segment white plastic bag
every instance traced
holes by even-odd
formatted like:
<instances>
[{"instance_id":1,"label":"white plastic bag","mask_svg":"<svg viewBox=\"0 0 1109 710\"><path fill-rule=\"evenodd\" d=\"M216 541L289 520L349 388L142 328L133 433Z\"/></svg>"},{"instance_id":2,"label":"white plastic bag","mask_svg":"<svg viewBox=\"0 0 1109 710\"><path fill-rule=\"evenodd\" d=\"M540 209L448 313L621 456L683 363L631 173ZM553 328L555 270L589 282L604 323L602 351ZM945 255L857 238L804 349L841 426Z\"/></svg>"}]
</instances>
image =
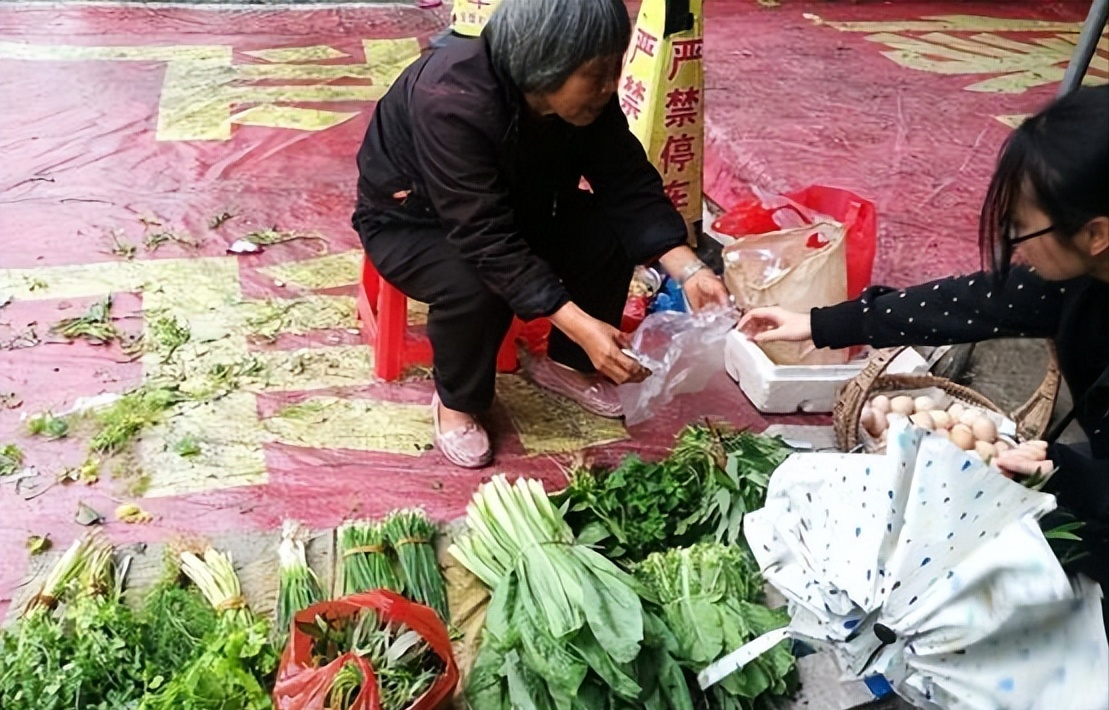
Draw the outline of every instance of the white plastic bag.
<instances>
[{"instance_id":1,"label":"white plastic bag","mask_svg":"<svg viewBox=\"0 0 1109 710\"><path fill-rule=\"evenodd\" d=\"M634 425L649 419L677 395L700 392L713 377L725 369L725 338L735 327L740 314L733 308L713 307L697 313L664 311L650 314L635 332L631 349L642 364L653 372L644 382L622 385L619 391L627 425Z\"/></svg>"}]
</instances>

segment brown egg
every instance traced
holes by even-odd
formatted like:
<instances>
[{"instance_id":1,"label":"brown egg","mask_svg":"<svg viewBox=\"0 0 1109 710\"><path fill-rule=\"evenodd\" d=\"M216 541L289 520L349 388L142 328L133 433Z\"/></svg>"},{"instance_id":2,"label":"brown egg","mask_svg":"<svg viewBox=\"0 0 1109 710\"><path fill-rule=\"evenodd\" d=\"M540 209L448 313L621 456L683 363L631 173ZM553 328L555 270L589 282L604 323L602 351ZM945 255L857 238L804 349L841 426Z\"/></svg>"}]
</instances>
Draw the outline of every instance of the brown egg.
<instances>
[{"instance_id":1,"label":"brown egg","mask_svg":"<svg viewBox=\"0 0 1109 710\"><path fill-rule=\"evenodd\" d=\"M930 431L934 430L935 426L932 417L928 411L918 411L910 416L910 420L914 426Z\"/></svg>"},{"instance_id":2,"label":"brown egg","mask_svg":"<svg viewBox=\"0 0 1109 710\"><path fill-rule=\"evenodd\" d=\"M915 398L914 403L915 412L930 412L937 409L937 405L934 399L928 396L920 396Z\"/></svg>"},{"instance_id":3,"label":"brown egg","mask_svg":"<svg viewBox=\"0 0 1109 710\"><path fill-rule=\"evenodd\" d=\"M950 415L954 423L958 422L962 414L966 408L961 402L953 402L947 409L948 414Z\"/></svg>"},{"instance_id":4,"label":"brown egg","mask_svg":"<svg viewBox=\"0 0 1109 710\"><path fill-rule=\"evenodd\" d=\"M959 425L952 429L950 435L951 441L964 450L967 451L974 449L975 445L975 440L973 434L969 428L963 425Z\"/></svg>"},{"instance_id":5,"label":"brown egg","mask_svg":"<svg viewBox=\"0 0 1109 710\"><path fill-rule=\"evenodd\" d=\"M884 395L877 395L870 401L870 405L874 410L889 414L890 409L890 400L888 396Z\"/></svg>"},{"instance_id":6,"label":"brown egg","mask_svg":"<svg viewBox=\"0 0 1109 710\"><path fill-rule=\"evenodd\" d=\"M992 444L997 440L997 428L993 421L983 414L972 426L972 432L977 440L986 442Z\"/></svg>"},{"instance_id":7,"label":"brown egg","mask_svg":"<svg viewBox=\"0 0 1109 710\"><path fill-rule=\"evenodd\" d=\"M888 421L886 413L882 411L874 410L874 431L870 433L874 436L883 435L888 428Z\"/></svg>"},{"instance_id":8,"label":"brown egg","mask_svg":"<svg viewBox=\"0 0 1109 710\"><path fill-rule=\"evenodd\" d=\"M860 418L860 425L869 433L873 435L875 430L875 411L868 405L863 407Z\"/></svg>"},{"instance_id":9,"label":"brown egg","mask_svg":"<svg viewBox=\"0 0 1109 710\"><path fill-rule=\"evenodd\" d=\"M933 410L930 414L937 429L949 429L954 423L950 414L943 410Z\"/></svg>"},{"instance_id":10,"label":"brown egg","mask_svg":"<svg viewBox=\"0 0 1109 710\"><path fill-rule=\"evenodd\" d=\"M890 411L907 417L914 413L914 405L912 397L901 395L893 398L890 402Z\"/></svg>"},{"instance_id":11,"label":"brown egg","mask_svg":"<svg viewBox=\"0 0 1109 710\"><path fill-rule=\"evenodd\" d=\"M982 415L980 411L972 408L967 408L959 415L959 422L969 427L973 427L974 424Z\"/></svg>"}]
</instances>

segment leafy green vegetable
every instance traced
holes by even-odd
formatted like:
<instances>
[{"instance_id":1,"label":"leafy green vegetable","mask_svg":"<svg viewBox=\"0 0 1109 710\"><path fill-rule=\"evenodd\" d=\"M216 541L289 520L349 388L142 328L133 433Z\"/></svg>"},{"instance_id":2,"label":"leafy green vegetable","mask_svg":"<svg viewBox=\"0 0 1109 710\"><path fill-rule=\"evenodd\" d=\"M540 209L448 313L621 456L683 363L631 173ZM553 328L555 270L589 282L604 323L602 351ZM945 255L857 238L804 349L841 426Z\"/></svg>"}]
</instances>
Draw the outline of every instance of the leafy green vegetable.
<instances>
[{"instance_id":1,"label":"leafy green vegetable","mask_svg":"<svg viewBox=\"0 0 1109 710\"><path fill-rule=\"evenodd\" d=\"M94 303L86 314L82 316L61 320L53 326L52 330L66 338L71 340L82 338L95 345L105 345L121 338L121 334L112 322L111 313L112 298L109 294L104 300Z\"/></svg>"},{"instance_id":2,"label":"leafy green vegetable","mask_svg":"<svg viewBox=\"0 0 1109 710\"><path fill-rule=\"evenodd\" d=\"M751 557L740 548L711 543L653 554L635 568L635 574L657 597L663 619L676 644L676 659L690 675L689 687L697 688L692 677L713 662L758 636L787 624L790 620L784 610L771 610L761 605L761 578ZM793 660L788 644L784 642L705 692L697 690L698 702L713 708L748 710L764 706L768 698L791 695L797 686Z\"/></svg>"},{"instance_id":3,"label":"leafy green vegetable","mask_svg":"<svg viewBox=\"0 0 1109 710\"><path fill-rule=\"evenodd\" d=\"M771 473L792 451L780 439L706 425L688 427L679 436L672 454L658 463L646 463L632 455L613 470L581 469L572 473L570 485L558 498L558 503L568 506L566 518L582 543L598 545L609 558L631 564L666 548L711 540L734 544L741 539L743 515L762 506Z\"/></svg>"},{"instance_id":4,"label":"leafy green vegetable","mask_svg":"<svg viewBox=\"0 0 1109 710\"><path fill-rule=\"evenodd\" d=\"M364 659L373 671L383 710L405 710L418 698L429 690L444 668L444 663L419 634L403 624L386 622L373 610L363 608L355 618L329 619L317 616L315 625L302 625L301 630L313 639L313 666L320 667L327 665L343 654L351 652ZM329 692L329 710L347 710L353 706L365 680L358 664L348 660L333 680Z\"/></svg>"},{"instance_id":5,"label":"leafy green vegetable","mask_svg":"<svg viewBox=\"0 0 1109 710\"><path fill-rule=\"evenodd\" d=\"M256 619L244 602L238 578L228 557L209 547L201 558L189 551L180 554L182 572L195 584L219 616L215 629L204 637L201 652L156 690L143 697L138 710L270 710L272 703L266 689L276 669L279 654L269 641L270 626L263 620Z\"/></svg>"},{"instance_id":6,"label":"leafy green vegetable","mask_svg":"<svg viewBox=\"0 0 1109 710\"><path fill-rule=\"evenodd\" d=\"M545 708L567 710L578 707L638 707L646 698L653 698L654 707L693 710L689 690L679 684L659 684L655 669L666 667L669 649L646 633L652 624L642 596L644 591L635 579L598 553L575 541L571 531L538 482L521 479L511 486L502 475L479 488L467 510L467 529L449 550L454 557L493 590L479 654L465 690L473 708ZM650 663L639 662L644 653L652 659Z\"/></svg>"}]
</instances>

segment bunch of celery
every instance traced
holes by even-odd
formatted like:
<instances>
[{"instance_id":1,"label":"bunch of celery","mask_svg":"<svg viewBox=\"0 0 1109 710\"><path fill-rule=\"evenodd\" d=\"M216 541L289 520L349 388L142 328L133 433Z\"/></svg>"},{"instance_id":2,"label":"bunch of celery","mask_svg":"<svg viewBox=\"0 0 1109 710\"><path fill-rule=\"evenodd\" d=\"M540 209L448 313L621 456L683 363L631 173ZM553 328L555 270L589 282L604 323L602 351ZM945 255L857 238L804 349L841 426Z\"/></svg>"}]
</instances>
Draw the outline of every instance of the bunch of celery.
<instances>
[{"instance_id":1,"label":"bunch of celery","mask_svg":"<svg viewBox=\"0 0 1109 710\"><path fill-rule=\"evenodd\" d=\"M575 542L573 534L538 482L521 480L510 486L503 475L480 487L467 509L467 529L449 552L494 591L485 622L480 653L465 688L472 707L485 709L526 707L567 709L636 706L654 709L692 710L692 701L684 676L671 654L677 643L643 603L641 589L634 578L594 551Z\"/></svg>"}]
</instances>

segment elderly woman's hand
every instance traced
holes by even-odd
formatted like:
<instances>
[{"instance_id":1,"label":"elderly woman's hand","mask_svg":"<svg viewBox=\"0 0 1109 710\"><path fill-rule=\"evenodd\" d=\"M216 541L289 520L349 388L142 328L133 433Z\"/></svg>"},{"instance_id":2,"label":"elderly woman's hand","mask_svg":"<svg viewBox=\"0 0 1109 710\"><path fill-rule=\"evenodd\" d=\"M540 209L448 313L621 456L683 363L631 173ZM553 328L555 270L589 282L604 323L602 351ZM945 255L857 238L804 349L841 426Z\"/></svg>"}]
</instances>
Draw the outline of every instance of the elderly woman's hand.
<instances>
[{"instance_id":1,"label":"elderly woman's hand","mask_svg":"<svg viewBox=\"0 0 1109 710\"><path fill-rule=\"evenodd\" d=\"M633 382L641 382L650 375L650 371L622 352L630 346L630 337L611 325L590 316L573 303L567 303L551 316L552 323L583 349L598 372L618 385Z\"/></svg>"},{"instance_id":2,"label":"elderly woman's hand","mask_svg":"<svg viewBox=\"0 0 1109 710\"><path fill-rule=\"evenodd\" d=\"M731 304L730 296L722 281L708 268L702 268L691 276L683 285L685 295L693 311L699 311L709 306L716 305L727 307Z\"/></svg>"}]
</instances>

